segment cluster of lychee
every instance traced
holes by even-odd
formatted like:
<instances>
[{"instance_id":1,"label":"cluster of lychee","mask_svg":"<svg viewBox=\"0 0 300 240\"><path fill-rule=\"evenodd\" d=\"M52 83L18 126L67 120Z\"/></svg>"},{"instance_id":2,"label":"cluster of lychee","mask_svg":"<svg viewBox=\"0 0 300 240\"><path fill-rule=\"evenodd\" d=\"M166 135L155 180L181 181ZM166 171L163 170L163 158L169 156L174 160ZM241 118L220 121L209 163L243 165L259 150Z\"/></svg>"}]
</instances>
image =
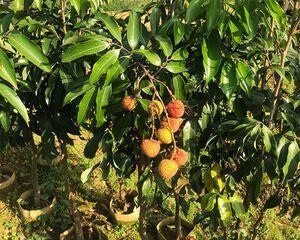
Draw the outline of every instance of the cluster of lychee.
<instances>
[{"instance_id":1,"label":"cluster of lychee","mask_svg":"<svg viewBox=\"0 0 300 240\"><path fill-rule=\"evenodd\" d=\"M176 99L172 99L166 106L166 110L168 114L161 122L161 126L156 132L158 140L151 138L143 140L141 144L141 150L143 154L150 158L154 158L160 153L161 149L161 144L170 144L175 141L174 135L179 129L183 121L182 117L185 110L184 105L181 100ZM187 152L180 148L176 147L169 154L166 158L161 161L158 166L158 171L161 177L165 179L170 179L175 176L178 171L179 167L183 166L187 162L189 157ZM149 105L149 112L154 115L159 116L164 112L164 108L161 102L157 100L152 100ZM132 96L126 96L122 102L122 107L126 110L131 111L136 107L137 103L136 99Z\"/></svg>"}]
</instances>

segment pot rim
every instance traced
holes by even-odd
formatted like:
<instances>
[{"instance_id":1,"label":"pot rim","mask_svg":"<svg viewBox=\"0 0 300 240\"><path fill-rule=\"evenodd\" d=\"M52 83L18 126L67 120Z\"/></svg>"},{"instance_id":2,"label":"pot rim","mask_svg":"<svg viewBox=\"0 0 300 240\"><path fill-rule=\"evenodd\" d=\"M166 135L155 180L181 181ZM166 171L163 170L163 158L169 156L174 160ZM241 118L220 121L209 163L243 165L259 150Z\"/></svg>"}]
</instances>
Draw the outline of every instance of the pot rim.
<instances>
[{"instance_id":1,"label":"pot rim","mask_svg":"<svg viewBox=\"0 0 300 240\"><path fill-rule=\"evenodd\" d=\"M28 222L36 221L41 215L48 214L51 212L57 203L57 199L56 196L54 196L51 202L51 204L45 207L40 209L28 210L22 207L22 204L19 202L22 200L24 201L28 199L33 193L33 189L29 189L21 194L17 201L18 206L21 213L25 220L30 221Z\"/></svg>"},{"instance_id":2,"label":"pot rim","mask_svg":"<svg viewBox=\"0 0 300 240\"><path fill-rule=\"evenodd\" d=\"M157 224L156 229L158 233L159 237L159 239L166 240L167 240L161 232L162 227L163 227L171 223L175 223L175 216L170 216L172 217L167 217L162 220ZM183 219L181 219L182 225L183 226L191 229L192 231L194 227L194 225L193 224ZM188 237L187 235L186 237Z\"/></svg>"},{"instance_id":3,"label":"pot rim","mask_svg":"<svg viewBox=\"0 0 300 240\"><path fill-rule=\"evenodd\" d=\"M59 235L59 240L65 240L66 238L70 234L74 231L75 231L75 225L73 224L72 226L63 232ZM101 237L101 234L99 230L95 224L93 223L89 223L85 222L81 224L82 227L92 225L95 230L96 230L99 237Z\"/></svg>"},{"instance_id":4,"label":"pot rim","mask_svg":"<svg viewBox=\"0 0 300 240\"><path fill-rule=\"evenodd\" d=\"M11 173L10 177L6 180L2 182L0 182L0 190L3 190L9 187L15 182L16 178L16 174L14 170L10 168L0 168L0 172L2 171L6 171Z\"/></svg>"}]
</instances>

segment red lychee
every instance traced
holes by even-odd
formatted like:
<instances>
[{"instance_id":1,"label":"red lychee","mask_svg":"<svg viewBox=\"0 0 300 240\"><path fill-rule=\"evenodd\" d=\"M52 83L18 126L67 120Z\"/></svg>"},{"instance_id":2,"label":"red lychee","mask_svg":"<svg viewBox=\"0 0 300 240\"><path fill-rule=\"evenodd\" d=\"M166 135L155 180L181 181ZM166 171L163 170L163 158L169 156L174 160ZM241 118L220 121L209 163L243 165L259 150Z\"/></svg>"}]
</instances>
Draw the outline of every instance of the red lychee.
<instances>
[{"instance_id":1,"label":"red lychee","mask_svg":"<svg viewBox=\"0 0 300 240\"><path fill-rule=\"evenodd\" d=\"M169 120L170 124L170 127L173 133L177 132L179 129L183 121L183 119L181 118L174 118L170 117ZM162 122L161 123L162 127L166 128L169 127L169 125L167 119L168 118L164 118Z\"/></svg>"},{"instance_id":2,"label":"red lychee","mask_svg":"<svg viewBox=\"0 0 300 240\"><path fill-rule=\"evenodd\" d=\"M159 175L163 178L167 180L173 178L171 177L175 176L178 170L178 166L176 162L172 160L168 159L164 159L159 163L158 168Z\"/></svg>"},{"instance_id":3,"label":"red lychee","mask_svg":"<svg viewBox=\"0 0 300 240\"><path fill-rule=\"evenodd\" d=\"M131 110L135 109L136 105L137 105L137 101L135 97L131 96L125 96L122 101L122 105L123 109L130 111L133 111Z\"/></svg>"},{"instance_id":4,"label":"red lychee","mask_svg":"<svg viewBox=\"0 0 300 240\"><path fill-rule=\"evenodd\" d=\"M184 108L184 103L183 105L182 101L175 99L168 103L168 106L167 104L166 108L171 117L178 118L182 117L184 114L185 109Z\"/></svg>"},{"instance_id":5,"label":"red lychee","mask_svg":"<svg viewBox=\"0 0 300 240\"><path fill-rule=\"evenodd\" d=\"M153 158L157 156L160 151L160 145L159 141L152 139L144 139L141 145L141 149L143 154L144 154L150 158Z\"/></svg>"},{"instance_id":6,"label":"red lychee","mask_svg":"<svg viewBox=\"0 0 300 240\"><path fill-rule=\"evenodd\" d=\"M188 161L189 157L188 153L182 149L178 148L176 148L176 151L172 150L170 154L170 159L171 159L177 163L180 168L182 166Z\"/></svg>"}]
</instances>

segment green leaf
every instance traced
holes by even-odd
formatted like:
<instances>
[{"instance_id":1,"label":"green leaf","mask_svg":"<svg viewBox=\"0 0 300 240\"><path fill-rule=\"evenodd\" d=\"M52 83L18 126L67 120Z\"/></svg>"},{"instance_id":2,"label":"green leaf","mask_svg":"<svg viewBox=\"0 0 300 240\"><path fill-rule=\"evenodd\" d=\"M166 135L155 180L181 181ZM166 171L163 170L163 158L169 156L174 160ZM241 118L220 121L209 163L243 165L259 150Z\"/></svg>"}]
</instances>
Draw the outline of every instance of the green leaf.
<instances>
[{"instance_id":1,"label":"green leaf","mask_svg":"<svg viewBox=\"0 0 300 240\"><path fill-rule=\"evenodd\" d=\"M43 0L34 0L34 3L36 7L37 7L40 12L42 9Z\"/></svg>"},{"instance_id":2,"label":"green leaf","mask_svg":"<svg viewBox=\"0 0 300 240\"><path fill-rule=\"evenodd\" d=\"M100 162L97 163L91 167L82 172L81 177L81 181L83 184L87 182L91 176L91 174L92 174L94 170L98 168L100 164Z\"/></svg>"},{"instance_id":3,"label":"green leaf","mask_svg":"<svg viewBox=\"0 0 300 240\"><path fill-rule=\"evenodd\" d=\"M86 40L88 41L81 42L72 46L72 47L66 49L62 55L62 61L63 63L70 62L76 59L83 57L83 56L95 54L104 50L109 47L109 43L104 41L94 40Z\"/></svg>"},{"instance_id":4,"label":"green leaf","mask_svg":"<svg viewBox=\"0 0 300 240\"><path fill-rule=\"evenodd\" d=\"M93 98L96 88L94 87L90 89L85 93L85 94L80 102L79 106L79 110L77 116L77 122L79 125L83 123L85 121L87 114L93 103Z\"/></svg>"},{"instance_id":5,"label":"green leaf","mask_svg":"<svg viewBox=\"0 0 300 240\"><path fill-rule=\"evenodd\" d=\"M113 36L121 43L122 43L122 41L121 30L120 30L118 25L114 19L114 18L104 13L100 13L97 15L105 25L108 30L112 35Z\"/></svg>"},{"instance_id":6,"label":"green leaf","mask_svg":"<svg viewBox=\"0 0 300 240\"><path fill-rule=\"evenodd\" d=\"M67 94L64 99L63 106L67 105L68 104L78 97L80 96L92 88L94 87L89 84L84 84L86 85L83 85L75 89L73 89L69 92Z\"/></svg>"},{"instance_id":7,"label":"green leaf","mask_svg":"<svg viewBox=\"0 0 300 240\"><path fill-rule=\"evenodd\" d=\"M91 84L95 83L100 80L101 75L105 73L109 68L112 65L116 62L119 56L120 52L120 50L119 49L115 49L109 51L105 54L93 65L92 72L90 76L89 81Z\"/></svg>"},{"instance_id":8,"label":"green leaf","mask_svg":"<svg viewBox=\"0 0 300 240\"><path fill-rule=\"evenodd\" d=\"M125 57L121 59L116 61L107 72L106 78L105 81L104 86L108 86L110 84L120 76L127 68L129 64L129 59Z\"/></svg>"},{"instance_id":9,"label":"green leaf","mask_svg":"<svg viewBox=\"0 0 300 240\"><path fill-rule=\"evenodd\" d=\"M176 46L179 42L180 43L184 36L184 32L185 28L183 23L179 20L176 20L174 23L173 29L174 37L174 41Z\"/></svg>"},{"instance_id":10,"label":"green leaf","mask_svg":"<svg viewBox=\"0 0 300 240\"><path fill-rule=\"evenodd\" d=\"M235 67L234 63L230 61L226 61L223 66L221 74L220 82L220 86L223 92L229 100L230 100L237 86L237 82L236 75Z\"/></svg>"},{"instance_id":11,"label":"green leaf","mask_svg":"<svg viewBox=\"0 0 300 240\"><path fill-rule=\"evenodd\" d=\"M225 226L227 224L230 219L232 215L231 206L230 201L224 196L218 198L218 207L221 218L222 221L225 222Z\"/></svg>"},{"instance_id":12,"label":"green leaf","mask_svg":"<svg viewBox=\"0 0 300 240\"><path fill-rule=\"evenodd\" d=\"M294 140L289 146L288 151L287 160L282 170L283 170L283 174L284 176L283 181L286 181L293 176L296 170L299 163L300 157L300 152L299 147L296 140Z\"/></svg>"},{"instance_id":13,"label":"green leaf","mask_svg":"<svg viewBox=\"0 0 300 240\"><path fill-rule=\"evenodd\" d=\"M143 196L147 196L149 193L151 189L152 185L151 179L150 178L146 179L143 183L142 188L142 192Z\"/></svg>"},{"instance_id":14,"label":"green leaf","mask_svg":"<svg viewBox=\"0 0 300 240\"><path fill-rule=\"evenodd\" d=\"M183 79L180 75L175 75L177 76L173 77L173 85L176 98L181 100L185 100L185 83Z\"/></svg>"},{"instance_id":15,"label":"green leaf","mask_svg":"<svg viewBox=\"0 0 300 240\"><path fill-rule=\"evenodd\" d=\"M217 201L217 194L215 193L210 192L210 193L205 194L201 200L201 209L209 212L213 210L215 205Z\"/></svg>"},{"instance_id":16,"label":"green leaf","mask_svg":"<svg viewBox=\"0 0 300 240\"><path fill-rule=\"evenodd\" d=\"M21 11L25 10L24 9L24 0L14 0L14 12Z\"/></svg>"},{"instance_id":17,"label":"green leaf","mask_svg":"<svg viewBox=\"0 0 300 240\"><path fill-rule=\"evenodd\" d=\"M243 62L238 62L236 66L236 76L239 82L240 87L248 94L249 94L251 89L252 83L253 78L252 73L248 66Z\"/></svg>"},{"instance_id":18,"label":"green leaf","mask_svg":"<svg viewBox=\"0 0 300 240\"><path fill-rule=\"evenodd\" d=\"M196 158L197 145L195 140L196 138L197 126L197 122L187 121L183 128L183 149L185 149L185 151L189 152L191 161L192 159L195 160Z\"/></svg>"},{"instance_id":19,"label":"green leaf","mask_svg":"<svg viewBox=\"0 0 300 240\"><path fill-rule=\"evenodd\" d=\"M48 59L43 53L41 49L29 39L25 36L21 34L11 34L8 39L8 42L21 54L28 60L44 71L49 72L51 71L51 66L49 63Z\"/></svg>"},{"instance_id":20,"label":"green leaf","mask_svg":"<svg viewBox=\"0 0 300 240\"><path fill-rule=\"evenodd\" d=\"M229 22L229 26L231 33L232 37L234 41L235 42L239 44L241 42L242 38L242 33L243 35L242 28L242 27L239 21L234 18L232 18Z\"/></svg>"},{"instance_id":21,"label":"green leaf","mask_svg":"<svg viewBox=\"0 0 300 240\"><path fill-rule=\"evenodd\" d=\"M257 18L255 14L255 8L257 7L255 3L254 7L250 2L247 4L248 5L243 7L247 25L247 31L250 36L250 38L252 38L256 35L258 27L258 23ZM252 2L253 4L253 1Z\"/></svg>"},{"instance_id":22,"label":"green leaf","mask_svg":"<svg viewBox=\"0 0 300 240\"><path fill-rule=\"evenodd\" d=\"M139 14L133 11L129 17L129 20L127 28L127 39L130 46L133 51L137 46L141 37L141 22Z\"/></svg>"},{"instance_id":23,"label":"green leaf","mask_svg":"<svg viewBox=\"0 0 300 240\"><path fill-rule=\"evenodd\" d=\"M16 75L13 67L6 54L0 48L0 77L1 77L8 82L15 88L17 88L17 86Z\"/></svg>"},{"instance_id":24,"label":"green leaf","mask_svg":"<svg viewBox=\"0 0 300 240\"><path fill-rule=\"evenodd\" d=\"M101 127L106 120L105 117L105 111L106 111L105 107L107 107L109 103L109 101L112 91L112 86L110 85L107 86L102 88L103 89L98 89L98 91L96 99L96 120L97 122L96 127Z\"/></svg>"},{"instance_id":25,"label":"green leaf","mask_svg":"<svg viewBox=\"0 0 300 240\"><path fill-rule=\"evenodd\" d=\"M187 59L189 54L188 55L188 50L187 52L186 48L183 47L178 49L172 54L171 59L171 60L178 61Z\"/></svg>"},{"instance_id":26,"label":"green leaf","mask_svg":"<svg viewBox=\"0 0 300 240\"><path fill-rule=\"evenodd\" d=\"M209 1L199 0L192 0L189 4L189 5L186 12L186 20L188 24L189 24L196 20L200 15L202 11L201 12L201 8Z\"/></svg>"},{"instance_id":27,"label":"green leaf","mask_svg":"<svg viewBox=\"0 0 300 240\"><path fill-rule=\"evenodd\" d=\"M245 213L245 208L243 204L243 200L241 199L237 193L233 193L235 194L231 197L229 199L231 203L233 209L238 218L241 218Z\"/></svg>"},{"instance_id":28,"label":"green leaf","mask_svg":"<svg viewBox=\"0 0 300 240\"><path fill-rule=\"evenodd\" d=\"M138 50L133 51L133 53L140 54L146 57L147 60L152 64L156 66L160 66L161 64L161 60L159 56L153 51L151 50L140 49Z\"/></svg>"},{"instance_id":29,"label":"green leaf","mask_svg":"<svg viewBox=\"0 0 300 240\"><path fill-rule=\"evenodd\" d=\"M143 99L139 98L137 100L140 102L143 109L148 112L149 110L149 105L151 101L147 99Z\"/></svg>"},{"instance_id":30,"label":"green leaf","mask_svg":"<svg viewBox=\"0 0 300 240\"><path fill-rule=\"evenodd\" d=\"M26 108L19 97L17 96L16 92L7 86L3 84L0 83L0 95L1 95L16 109L23 118L28 125L29 121L29 117Z\"/></svg>"},{"instance_id":31,"label":"green leaf","mask_svg":"<svg viewBox=\"0 0 300 240\"><path fill-rule=\"evenodd\" d=\"M166 66L165 68L170 72L173 73L179 73L187 71L186 66L185 68L185 63L181 61L180 62L170 61Z\"/></svg>"},{"instance_id":32,"label":"green leaf","mask_svg":"<svg viewBox=\"0 0 300 240\"><path fill-rule=\"evenodd\" d=\"M10 128L11 123L10 118L8 112L2 111L0 111L0 122L5 132L8 132Z\"/></svg>"},{"instance_id":33,"label":"green leaf","mask_svg":"<svg viewBox=\"0 0 300 240\"><path fill-rule=\"evenodd\" d=\"M271 15L274 19L277 24L281 27L285 27L286 23L286 16L283 9L280 6L275 0L267 0L265 1L268 9Z\"/></svg>"},{"instance_id":34,"label":"green leaf","mask_svg":"<svg viewBox=\"0 0 300 240\"><path fill-rule=\"evenodd\" d=\"M83 2L84 4L83 0L70 0L71 4L75 9L78 15L79 13L80 15L81 10L83 6Z\"/></svg>"},{"instance_id":35,"label":"green leaf","mask_svg":"<svg viewBox=\"0 0 300 240\"><path fill-rule=\"evenodd\" d=\"M207 25L207 31L209 34L216 25L219 19L220 12L221 2L220 0L210 0L210 2L206 13Z\"/></svg>"},{"instance_id":36,"label":"green leaf","mask_svg":"<svg viewBox=\"0 0 300 240\"><path fill-rule=\"evenodd\" d=\"M202 49L203 61L204 68L205 72L205 76L204 77L207 85L210 82L217 72L220 64L221 58L220 35L216 32L213 32L209 37L208 39L203 39Z\"/></svg>"},{"instance_id":37,"label":"green leaf","mask_svg":"<svg viewBox=\"0 0 300 240\"><path fill-rule=\"evenodd\" d=\"M167 37L165 35L165 37L158 35L154 38L159 42L160 47L163 51L165 56L168 57L172 54L173 50L173 48L171 40Z\"/></svg>"},{"instance_id":38,"label":"green leaf","mask_svg":"<svg viewBox=\"0 0 300 240\"><path fill-rule=\"evenodd\" d=\"M159 26L159 23L161 15L161 11L160 9L155 7L152 11L149 17L151 29L151 32L155 34L157 33L157 30Z\"/></svg>"},{"instance_id":39,"label":"green leaf","mask_svg":"<svg viewBox=\"0 0 300 240\"><path fill-rule=\"evenodd\" d=\"M271 150L274 154L276 153L277 145L275 138L272 132L267 126L263 125L262 130L264 136L263 137L263 141L267 152L271 152Z\"/></svg>"}]
</instances>

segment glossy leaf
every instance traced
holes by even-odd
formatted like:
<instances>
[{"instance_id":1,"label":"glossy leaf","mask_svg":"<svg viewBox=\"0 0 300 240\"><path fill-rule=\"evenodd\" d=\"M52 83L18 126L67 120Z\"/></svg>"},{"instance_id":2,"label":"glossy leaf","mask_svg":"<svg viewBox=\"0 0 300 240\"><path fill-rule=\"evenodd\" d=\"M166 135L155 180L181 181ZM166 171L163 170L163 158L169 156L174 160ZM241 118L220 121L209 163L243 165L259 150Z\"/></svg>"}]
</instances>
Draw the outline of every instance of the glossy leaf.
<instances>
[{"instance_id":1,"label":"glossy leaf","mask_svg":"<svg viewBox=\"0 0 300 240\"><path fill-rule=\"evenodd\" d=\"M230 100L237 86L237 82L236 75L235 66L233 62L229 61L228 61L224 63L221 74L220 82L220 86L223 92L229 100Z\"/></svg>"},{"instance_id":2,"label":"glossy leaf","mask_svg":"<svg viewBox=\"0 0 300 240\"><path fill-rule=\"evenodd\" d=\"M217 72L220 64L221 58L220 35L216 32L213 32L209 37L208 39L203 39L202 49L203 61L204 68L205 72L205 76L204 77L207 85L210 82Z\"/></svg>"},{"instance_id":3,"label":"glossy leaf","mask_svg":"<svg viewBox=\"0 0 300 240\"><path fill-rule=\"evenodd\" d=\"M108 86L110 84L122 74L127 68L129 64L129 59L125 57L115 62L110 68L107 72L106 78L105 81L104 86Z\"/></svg>"},{"instance_id":4,"label":"glossy leaf","mask_svg":"<svg viewBox=\"0 0 300 240\"><path fill-rule=\"evenodd\" d=\"M266 0L265 2L269 11L271 15L275 20L278 25L278 26L285 27L286 23L286 16L283 9L280 6L276 1L277 0Z\"/></svg>"},{"instance_id":5,"label":"glossy leaf","mask_svg":"<svg viewBox=\"0 0 300 240\"><path fill-rule=\"evenodd\" d=\"M121 31L117 23L114 19L114 18L104 13L100 13L97 15L105 25L108 30L112 35L113 36L121 43L122 41Z\"/></svg>"},{"instance_id":6,"label":"glossy leaf","mask_svg":"<svg viewBox=\"0 0 300 240\"><path fill-rule=\"evenodd\" d=\"M139 14L135 12L132 12L129 18L129 20L127 28L127 38L129 45L133 51L136 48L140 40L141 36L141 22Z\"/></svg>"},{"instance_id":7,"label":"glossy leaf","mask_svg":"<svg viewBox=\"0 0 300 240\"><path fill-rule=\"evenodd\" d=\"M24 9L24 0L14 0L14 12L23 11Z\"/></svg>"},{"instance_id":8,"label":"glossy leaf","mask_svg":"<svg viewBox=\"0 0 300 240\"><path fill-rule=\"evenodd\" d=\"M161 15L161 10L158 8L154 8L151 13L149 17L151 28L151 32L155 34L156 34L159 26L159 23Z\"/></svg>"},{"instance_id":9,"label":"glossy leaf","mask_svg":"<svg viewBox=\"0 0 300 240\"><path fill-rule=\"evenodd\" d=\"M138 49L140 50L136 50L132 53L142 54L141 55L145 56L148 61L152 64L156 66L160 66L161 64L161 60L159 56L153 51L152 50Z\"/></svg>"},{"instance_id":10,"label":"glossy leaf","mask_svg":"<svg viewBox=\"0 0 300 240\"><path fill-rule=\"evenodd\" d=\"M42 9L43 0L34 0L34 3L36 7L37 7L40 12Z\"/></svg>"},{"instance_id":11,"label":"glossy leaf","mask_svg":"<svg viewBox=\"0 0 300 240\"><path fill-rule=\"evenodd\" d=\"M203 6L205 2L204 0L192 0L189 4L188 8L187 9L186 16L186 20L188 24L192 23L194 21L198 18L201 13L201 9Z\"/></svg>"},{"instance_id":12,"label":"glossy leaf","mask_svg":"<svg viewBox=\"0 0 300 240\"><path fill-rule=\"evenodd\" d=\"M0 111L0 122L5 132L8 132L10 128L11 123L10 118L7 112L3 111Z\"/></svg>"},{"instance_id":13,"label":"glossy leaf","mask_svg":"<svg viewBox=\"0 0 300 240\"><path fill-rule=\"evenodd\" d=\"M233 40L237 43L240 43L242 39L243 31L242 33L242 28L239 21L233 18L229 21L229 26Z\"/></svg>"},{"instance_id":14,"label":"glossy leaf","mask_svg":"<svg viewBox=\"0 0 300 240\"><path fill-rule=\"evenodd\" d=\"M11 34L8 39L8 42L21 54L27 59L41 69L47 72L51 72L51 66L49 63L48 58L44 55L42 51L38 46L25 36L21 34Z\"/></svg>"},{"instance_id":15,"label":"glossy leaf","mask_svg":"<svg viewBox=\"0 0 300 240\"><path fill-rule=\"evenodd\" d=\"M173 82L174 92L177 99L181 100L185 100L185 83L183 79L180 75L175 75L177 76L173 77Z\"/></svg>"},{"instance_id":16,"label":"glossy leaf","mask_svg":"<svg viewBox=\"0 0 300 240\"><path fill-rule=\"evenodd\" d=\"M207 31L209 34L216 25L219 19L220 9L221 5L221 1L219 0L210 0L210 2L206 13L207 25Z\"/></svg>"},{"instance_id":17,"label":"glossy leaf","mask_svg":"<svg viewBox=\"0 0 300 240\"><path fill-rule=\"evenodd\" d=\"M186 66L185 68L185 63L181 61L181 62L176 61L176 62L174 61L169 62L166 66L166 68L169 72L174 73L179 73L187 71Z\"/></svg>"},{"instance_id":18,"label":"glossy leaf","mask_svg":"<svg viewBox=\"0 0 300 240\"><path fill-rule=\"evenodd\" d=\"M265 148L267 152L271 152L272 151L275 155L277 147L276 141L272 132L267 126L263 125L262 129L263 135L263 143L264 141Z\"/></svg>"},{"instance_id":19,"label":"glossy leaf","mask_svg":"<svg viewBox=\"0 0 300 240\"><path fill-rule=\"evenodd\" d=\"M183 47L178 49L172 54L171 59L171 60L178 61L187 59L189 54L188 55L188 51L184 48Z\"/></svg>"},{"instance_id":20,"label":"glossy leaf","mask_svg":"<svg viewBox=\"0 0 300 240\"><path fill-rule=\"evenodd\" d=\"M81 179L80 177L82 183L86 183L90 178L93 172L99 167L100 163L101 162L97 163L91 167L82 172L81 177Z\"/></svg>"},{"instance_id":21,"label":"glossy leaf","mask_svg":"<svg viewBox=\"0 0 300 240\"><path fill-rule=\"evenodd\" d=\"M232 214L230 201L224 196L218 198L218 207L221 218L222 221L226 222L231 219Z\"/></svg>"},{"instance_id":22,"label":"glossy leaf","mask_svg":"<svg viewBox=\"0 0 300 240\"><path fill-rule=\"evenodd\" d=\"M17 83L15 71L8 58L6 54L0 48L0 77L1 77L8 82L15 88L17 88Z\"/></svg>"},{"instance_id":23,"label":"glossy leaf","mask_svg":"<svg viewBox=\"0 0 300 240\"><path fill-rule=\"evenodd\" d=\"M67 93L67 94L64 99L63 106L70 103L71 102L75 99L83 94L92 88L94 86L88 85L90 84L87 84L83 85L75 89L74 89Z\"/></svg>"},{"instance_id":24,"label":"glossy leaf","mask_svg":"<svg viewBox=\"0 0 300 240\"><path fill-rule=\"evenodd\" d=\"M72 46L72 47L67 48L63 53L62 57L62 61L63 63L70 62L77 59L87 55L90 55L95 54L104 50L107 48L108 48L109 44L108 42L96 40L86 40L88 41L81 42Z\"/></svg>"},{"instance_id":25,"label":"glossy leaf","mask_svg":"<svg viewBox=\"0 0 300 240\"><path fill-rule=\"evenodd\" d=\"M100 58L93 66L89 81L91 84L95 83L100 80L101 75L105 73L109 68L112 65L116 62L119 56L120 52L120 50L119 49L115 49L109 51Z\"/></svg>"},{"instance_id":26,"label":"glossy leaf","mask_svg":"<svg viewBox=\"0 0 300 240\"><path fill-rule=\"evenodd\" d=\"M239 197L237 193L233 193L235 194L231 197L229 199L231 203L232 207L234 211L237 216L237 217L241 218L245 213L245 208L243 204L243 200Z\"/></svg>"},{"instance_id":27,"label":"glossy leaf","mask_svg":"<svg viewBox=\"0 0 300 240\"><path fill-rule=\"evenodd\" d=\"M0 83L0 95L4 97L19 113L23 118L28 125L29 121L29 118L26 107L24 105L19 97L17 96L16 92L7 86L5 85Z\"/></svg>"},{"instance_id":28,"label":"glossy leaf","mask_svg":"<svg viewBox=\"0 0 300 240\"><path fill-rule=\"evenodd\" d=\"M252 73L247 65L243 62L238 62L236 66L236 76L238 80L240 87L248 94L250 93L253 79Z\"/></svg>"},{"instance_id":29,"label":"glossy leaf","mask_svg":"<svg viewBox=\"0 0 300 240\"><path fill-rule=\"evenodd\" d=\"M94 88L89 89L85 94L80 102L79 107L78 113L77 116L77 122L79 125L83 123L85 121L88 111L93 103L93 98L96 88L97 87L92 87Z\"/></svg>"},{"instance_id":30,"label":"glossy leaf","mask_svg":"<svg viewBox=\"0 0 300 240\"><path fill-rule=\"evenodd\" d=\"M96 99L96 120L97 122L96 127L101 127L106 120L105 117L105 111L106 111L105 107L107 107L109 103L109 101L112 91L112 86L110 85L107 86L102 88L103 89L98 89L98 91Z\"/></svg>"},{"instance_id":31,"label":"glossy leaf","mask_svg":"<svg viewBox=\"0 0 300 240\"><path fill-rule=\"evenodd\" d=\"M213 210L215 205L217 201L217 194L215 193L210 192L210 193L205 194L201 200L201 208L206 211L210 211L209 212Z\"/></svg>"},{"instance_id":32,"label":"glossy leaf","mask_svg":"<svg viewBox=\"0 0 300 240\"><path fill-rule=\"evenodd\" d=\"M179 42L180 43L184 36L184 31L185 27L183 23L179 20L178 20L174 22L173 30L174 34L174 42L176 46Z\"/></svg>"},{"instance_id":33,"label":"glossy leaf","mask_svg":"<svg viewBox=\"0 0 300 240\"><path fill-rule=\"evenodd\" d=\"M288 149L288 153L285 165L284 165L282 170L284 176L283 181L285 181L292 177L295 172L300 161L300 152L299 147L296 140L295 140L289 145Z\"/></svg>"},{"instance_id":34,"label":"glossy leaf","mask_svg":"<svg viewBox=\"0 0 300 240\"><path fill-rule=\"evenodd\" d=\"M172 54L173 50L173 46L171 41L168 37L164 36L164 37L159 35L154 38L159 42L159 44L161 49L162 49L165 56L168 57Z\"/></svg>"},{"instance_id":35,"label":"glossy leaf","mask_svg":"<svg viewBox=\"0 0 300 240\"><path fill-rule=\"evenodd\" d=\"M80 15L81 10L83 6L83 0L70 0L71 5L74 7L78 15L79 13Z\"/></svg>"}]
</instances>

